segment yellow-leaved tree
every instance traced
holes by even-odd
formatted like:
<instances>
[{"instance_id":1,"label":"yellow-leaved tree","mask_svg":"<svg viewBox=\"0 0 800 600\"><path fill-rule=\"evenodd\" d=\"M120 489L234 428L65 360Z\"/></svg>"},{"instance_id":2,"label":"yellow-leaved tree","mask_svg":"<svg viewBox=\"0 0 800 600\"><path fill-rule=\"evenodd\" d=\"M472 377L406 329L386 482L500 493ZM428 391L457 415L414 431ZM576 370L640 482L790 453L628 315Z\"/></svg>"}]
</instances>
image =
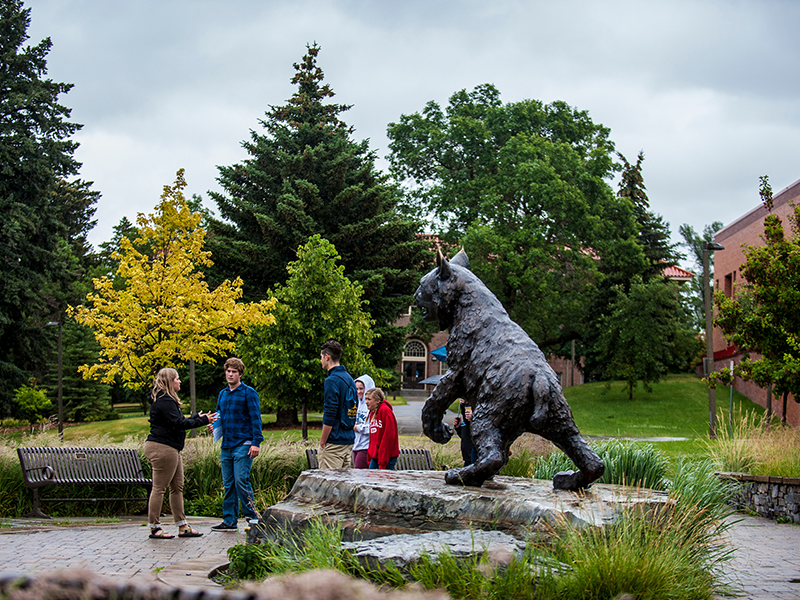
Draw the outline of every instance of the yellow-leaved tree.
<instances>
[{"instance_id":1,"label":"yellow-leaved tree","mask_svg":"<svg viewBox=\"0 0 800 600\"><path fill-rule=\"evenodd\" d=\"M173 186L166 186L154 214L137 216L138 237L132 241L123 237L119 252L112 257L120 261L117 274L124 283L121 289L114 289L113 281L106 277L94 279L94 292L87 295L86 305L71 307L70 312L78 322L91 327L102 349L98 363L79 368L84 377L111 383L117 377L130 389L139 389L151 384L158 368L182 366L192 359L197 363L210 362L216 356L234 352L235 346L234 335L255 325L272 325L274 300L251 303L237 302L242 294L242 280L225 281L214 290L210 290L201 269L211 265L210 252L202 250L206 233L200 226L201 215L190 211L182 192L186 184L182 168Z\"/></svg>"}]
</instances>

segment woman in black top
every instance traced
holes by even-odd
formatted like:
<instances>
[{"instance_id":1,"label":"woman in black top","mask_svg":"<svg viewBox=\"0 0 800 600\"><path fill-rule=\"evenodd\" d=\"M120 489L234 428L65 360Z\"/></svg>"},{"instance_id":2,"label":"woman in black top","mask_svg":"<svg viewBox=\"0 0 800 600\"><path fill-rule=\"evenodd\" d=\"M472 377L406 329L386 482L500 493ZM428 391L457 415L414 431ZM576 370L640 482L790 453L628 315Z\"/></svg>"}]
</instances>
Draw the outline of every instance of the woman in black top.
<instances>
[{"instance_id":1,"label":"woman in black top","mask_svg":"<svg viewBox=\"0 0 800 600\"><path fill-rule=\"evenodd\" d=\"M183 490L184 480L181 453L185 442L186 430L213 423L217 418L217 413L204 414L201 412L194 416L186 418L181 412L178 394L181 383L176 370L171 368L163 368L158 372L151 393L150 421L151 430L144 447L145 455L151 463L153 484L148 504L148 519L151 532L149 537L155 539L170 539L176 537L163 531L159 519L163 503L163 497L167 487L170 491L169 499L174 521L179 528L178 537L198 537L203 534L192 529L186 521L183 505Z\"/></svg>"}]
</instances>

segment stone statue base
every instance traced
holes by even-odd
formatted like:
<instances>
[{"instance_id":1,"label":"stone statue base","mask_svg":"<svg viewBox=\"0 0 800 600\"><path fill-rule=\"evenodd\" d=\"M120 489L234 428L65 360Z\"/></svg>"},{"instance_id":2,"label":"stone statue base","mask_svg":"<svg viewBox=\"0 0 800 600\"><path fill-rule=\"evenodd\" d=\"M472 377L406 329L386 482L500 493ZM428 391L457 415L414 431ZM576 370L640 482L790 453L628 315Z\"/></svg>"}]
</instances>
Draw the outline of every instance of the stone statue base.
<instances>
[{"instance_id":1,"label":"stone statue base","mask_svg":"<svg viewBox=\"0 0 800 600\"><path fill-rule=\"evenodd\" d=\"M499 530L523 541L532 535L547 536L553 524L563 520L578 524L599 526L613 521L624 507L634 504L661 505L669 502L667 493L598 483L580 492L553 489L552 481L497 476L482 487L464 487L445 484L443 471L388 471L352 470L309 470L302 473L289 494L283 501L265 511L259 527L252 527L249 542L265 536L279 536L284 530L299 532L313 519L342 524L344 541L368 540L389 535L470 529Z\"/></svg>"}]
</instances>

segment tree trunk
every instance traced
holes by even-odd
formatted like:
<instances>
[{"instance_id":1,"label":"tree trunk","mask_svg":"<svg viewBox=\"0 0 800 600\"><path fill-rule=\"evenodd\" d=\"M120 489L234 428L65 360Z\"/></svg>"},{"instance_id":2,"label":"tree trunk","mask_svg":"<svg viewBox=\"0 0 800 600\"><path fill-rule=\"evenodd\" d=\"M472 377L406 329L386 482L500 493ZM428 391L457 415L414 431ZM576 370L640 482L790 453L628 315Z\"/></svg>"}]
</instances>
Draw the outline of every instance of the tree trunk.
<instances>
[{"instance_id":1,"label":"tree trunk","mask_svg":"<svg viewBox=\"0 0 800 600\"><path fill-rule=\"evenodd\" d=\"M787 422L787 414L786 416L787 409L787 405L788 391L783 392L783 397L782 401L783 405L782 410L782 423L785 425Z\"/></svg>"},{"instance_id":2,"label":"tree trunk","mask_svg":"<svg viewBox=\"0 0 800 600\"><path fill-rule=\"evenodd\" d=\"M281 427L292 427L299 424L296 408L290 408L286 409L278 409L276 416L276 426Z\"/></svg>"},{"instance_id":3,"label":"tree trunk","mask_svg":"<svg viewBox=\"0 0 800 600\"><path fill-rule=\"evenodd\" d=\"M308 441L308 432L307 409L307 401L303 399L302 408L302 437L303 441Z\"/></svg>"}]
</instances>

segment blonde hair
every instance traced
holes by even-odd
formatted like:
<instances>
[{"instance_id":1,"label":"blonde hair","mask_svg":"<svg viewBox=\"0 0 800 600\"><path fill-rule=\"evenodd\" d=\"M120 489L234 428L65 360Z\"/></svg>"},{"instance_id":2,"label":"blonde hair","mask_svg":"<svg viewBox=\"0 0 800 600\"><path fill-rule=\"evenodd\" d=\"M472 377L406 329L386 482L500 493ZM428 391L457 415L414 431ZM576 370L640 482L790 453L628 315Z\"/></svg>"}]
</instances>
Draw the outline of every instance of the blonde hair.
<instances>
[{"instance_id":1,"label":"blonde hair","mask_svg":"<svg viewBox=\"0 0 800 600\"><path fill-rule=\"evenodd\" d=\"M163 392L172 398L180 405L181 403L177 393L174 389L174 382L178 377L178 372L173 368L163 368L158 371L152 388L151 395L152 400L155 401L159 393Z\"/></svg>"},{"instance_id":2,"label":"blonde hair","mask_svg":"<svg viewBox=\"0 0 800 600\"><path fill-rule=\"evenodd\" d=\"M383 392L381 388L375 387L365 392L365 398L375 396L378 402L378 406L376 409L380 407L381 404L385 401L385 397Z\"/></svg>"}]
</instances>

